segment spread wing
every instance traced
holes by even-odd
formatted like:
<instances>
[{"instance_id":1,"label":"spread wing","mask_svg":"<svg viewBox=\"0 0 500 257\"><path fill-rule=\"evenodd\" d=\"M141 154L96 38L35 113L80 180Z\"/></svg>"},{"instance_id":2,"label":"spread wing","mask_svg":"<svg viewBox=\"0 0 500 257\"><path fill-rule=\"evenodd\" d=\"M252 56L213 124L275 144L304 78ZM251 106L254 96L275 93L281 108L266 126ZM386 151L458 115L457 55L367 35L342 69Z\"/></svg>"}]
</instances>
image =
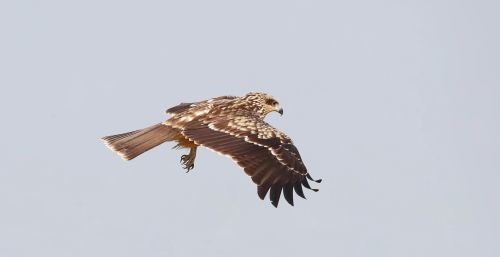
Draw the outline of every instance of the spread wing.
<instances>
[{"instance_id":1,"label":"spread wing","mask_svg":"<svg viewBox=\"0 0 500 257\"><path fill-rule=\"evenodd\" d=\"M313 180L308 173L299 153L291 139L262 120L256 117L240 116L230 118L226 116L222 118L220 117L207 120L194 120L185 125L181 132L184 136L198 144L230 157L239 164L258 186L258 195L262 200L270 190L270 200L275 207L277 207L282 191L286 201L293 205L293 191L305 199L302 186L310 189L307 179Z\"/></svg>"}]
</instances>

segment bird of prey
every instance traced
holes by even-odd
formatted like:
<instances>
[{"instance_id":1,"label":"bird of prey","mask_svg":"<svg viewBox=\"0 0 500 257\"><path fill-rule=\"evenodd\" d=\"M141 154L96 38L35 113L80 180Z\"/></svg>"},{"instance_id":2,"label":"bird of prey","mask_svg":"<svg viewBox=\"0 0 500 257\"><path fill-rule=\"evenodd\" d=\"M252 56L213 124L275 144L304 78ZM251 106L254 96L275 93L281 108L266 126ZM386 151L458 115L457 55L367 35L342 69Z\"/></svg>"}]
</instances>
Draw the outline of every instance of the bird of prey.
<instances>
[{"instance_id":1,"label":"bird of prey","mask_svg":"<svg viewBox=\"0 0 500 257\"><path fill-rule=\"evenodd\" d=\"M173 116L164 122L142 129L120 134L103 137L104 143L111 149L119 154L124 160L130 160L147 151L167 141L173 141L178 144L173 148L189 148L189 154L181 156L182 167L189 172L194 166L197 147L202 146L229 157L244 169L245 173L249 175L257 186L257 194L263 200L269 190L271 204L277 208L282 191L287 202L293 206L293 192L305 199L302 186L315 191L319 189L312 189L308 183L308 179L318 183L322 180L313 180L309 174L297 149L290 138L264 121L265 116L273 111L283 114L283 110L276 99L266 93L252 92L240 97L230 96L222 96L203 101L190 103L182 103L167 110L166 113Z\"/></svg>"}]
</instances>

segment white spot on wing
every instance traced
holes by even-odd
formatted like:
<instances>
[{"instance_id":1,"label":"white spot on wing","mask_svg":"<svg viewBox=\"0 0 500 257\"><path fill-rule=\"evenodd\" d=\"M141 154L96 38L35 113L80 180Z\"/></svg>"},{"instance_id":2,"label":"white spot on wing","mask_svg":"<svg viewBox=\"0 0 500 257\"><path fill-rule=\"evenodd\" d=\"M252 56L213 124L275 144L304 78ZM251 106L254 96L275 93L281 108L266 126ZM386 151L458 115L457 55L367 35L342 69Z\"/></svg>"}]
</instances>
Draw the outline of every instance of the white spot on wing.
<instances>
[{"instance_id":1,"label":"white spot on wing","mask_svg":"<svg viewBox=\"0 0 500 257\"><path fill-rule=\"evenodd\" d=\"M186 122L192 121L194 117L190 115L186 115L186 116L180 118L179 121L181 122L183 122L188 121Z\"/></svg>"},{"instance_id":2,"label":"white spot on wing","mask_svg":"<svg viewBox=\"0 0 500 257\"><path fill-rule=\"evenodd\" d=\"M204 109L202 110L201 110L194 112L194 115L197 116L203 115L208 113L209 111L209 109Z\"/></svg>"}]
</instances>

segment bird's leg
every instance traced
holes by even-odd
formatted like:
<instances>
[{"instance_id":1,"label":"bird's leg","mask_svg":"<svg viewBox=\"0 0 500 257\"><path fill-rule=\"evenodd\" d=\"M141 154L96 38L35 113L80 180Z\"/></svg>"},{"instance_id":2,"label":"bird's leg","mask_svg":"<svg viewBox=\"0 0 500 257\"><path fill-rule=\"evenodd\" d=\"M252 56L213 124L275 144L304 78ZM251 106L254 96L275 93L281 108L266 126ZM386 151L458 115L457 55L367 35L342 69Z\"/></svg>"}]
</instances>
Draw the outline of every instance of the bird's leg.
<instances>
[{"instance_id":1,"label":"bird's leg","mask_svg":"<svg viewBox=\"0 0 500 257\"><path fill-rule=\"evenodd\" d=\"M182 155L181 158L181 162L183 166L183 168L187 170L186 172L188 172L192 169L194 168L194 162L196 157L196 153L197 147L191 147L188 155Z\"/></svg>"}]
</instances>

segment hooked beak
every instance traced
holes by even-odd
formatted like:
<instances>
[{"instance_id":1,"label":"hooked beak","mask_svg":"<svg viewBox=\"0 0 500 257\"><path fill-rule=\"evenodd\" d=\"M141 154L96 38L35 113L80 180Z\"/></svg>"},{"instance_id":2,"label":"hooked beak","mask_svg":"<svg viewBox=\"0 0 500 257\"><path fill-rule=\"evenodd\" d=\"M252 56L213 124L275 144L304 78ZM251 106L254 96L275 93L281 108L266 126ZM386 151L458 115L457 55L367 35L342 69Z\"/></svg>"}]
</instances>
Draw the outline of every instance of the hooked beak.
<instances>
[{"instance_id":1,"label":"hooked beak","mask_svg":"<svg viewBox=\"0 0 500 257\"><path fill-rule=\"evenodd\" d=\"M277 112L282 116L283 114L283 108L280 107Z\"/></svg>"}]
</instances>

